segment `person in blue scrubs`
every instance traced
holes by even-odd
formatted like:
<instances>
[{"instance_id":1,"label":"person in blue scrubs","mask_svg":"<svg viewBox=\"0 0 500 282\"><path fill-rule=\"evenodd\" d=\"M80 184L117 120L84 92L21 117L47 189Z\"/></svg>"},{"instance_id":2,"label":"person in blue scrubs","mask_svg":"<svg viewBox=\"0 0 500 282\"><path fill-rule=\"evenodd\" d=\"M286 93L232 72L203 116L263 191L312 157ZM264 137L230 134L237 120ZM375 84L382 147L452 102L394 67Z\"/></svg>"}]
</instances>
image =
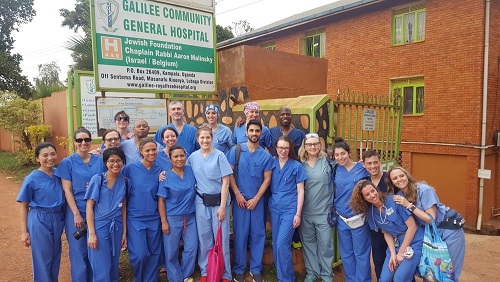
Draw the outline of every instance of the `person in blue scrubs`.
<instances>
[{"instance_id":1,"label":"person in blue scrubs","mask_svg":"<svg viewBox=\"0 0 500 282\"><path fill-rule=\"evenodd\" d=\"M65 200L61 183L60 178L54 175L57 153L54 145L45 141L35 147L35 157L40 166L37 170L32 171L24 180L21 187L16 201L21 203L20 215L21 229L21 241L27 247L31 247L33 276L34 281L54 282L58 281L62 249L61 238L64 226L64 216Z\"/></svg>"},{"instance_id":2,"label":"person in blue scrubs","mask_svg":"<svg viewBox=\"0 0 500 282\"><path fill-rule=\"evenodd\" d=\"M86 210L88 252L89 259L93 272L93 282L118 281L119 277L119 267L120 249L126 247L126 184L125 177L119 174L125 163L125 156L122 150L118 148L110 148L103 152L103 162L108 170L105 173L94 175L90 181L88 189L84 197L87 201Z\"/></svg>"},{"instance_id":3,"label":"person in blue scrubs","mask_svg":"<svg viewBox=\"0 0 500 282\"><path fill-rule=\"evenodd\" d=\"M130 262L133 270L135 282L152 281L158 281L158 269L161 252L162 254L161 243L160 216L158 209L158 199L157 195L159 184L159 175L163 170L155 161L157 154L157 144L153 139L148 137L141 140L139 145L140 153L143 158L141 161L131 163L126 165L122 172L124 176L129 178L129 190L127 204L127 243Z\"/></svg>"},{"instance_id":4,"label":"person in blue scrubs","mask_svg":"<svg viewBox=\"0 0 500 282\"><path fill-rule=\"evenodd\" d=\"M305 138L305 133L301 130L293 127L292 120L292 113L290 107L284 106L279 109L278 114L278 119L279 125L269 129L272 143L273 145L279 136L289 136L294 144L293 150L298 157L298 151L302 143ZM275 148L271 148L270 152L273 156L277 156Z\"/></svg>"},{"instance_id":5,"label":"person in blue scrubs","mask_svg":"<svg viewBox=\"0 0 500 282\"><path fill-rule=\"evenodd\" d=\"M460 276L464 265L465 249L465 237L463 228L455 229L446 229L438 226L444 220L445 214L450 209L440 202L434 188L424 183L417 182L406 169L400 166L393 166L388 171L388 187L389 193L394 193L395 189L399 188L400 190L394 198L396 203L409 209L417 219L420 225L430 224L430 220L429 215L433 217L438 227L438 231L442 239L446 243L454 269L455 281L459 281Z\"/></svg>"},{"instance_id":6,"label":"person in blue scrubs","mask_svg":"<svg viewBox=\"0 0 500 282\"><path fill-rule=\"evenodd\" d=\"M246 123L234 127L233 136L233 144L239 144L247 142L246 130L249 120L255 119L260 120L260 106L255 102L247 102L244 107L244 112ZM259 141L260 146L264 148L270 150L273 145L271 138L269 129L263 125L262 134Z\"/></svg>"},{"instance_id":7,"label":"person in blue scrubs","mask_svg":"<svg viewBox=\"0 0 500 282\"><path fill-rule=\"evenodd\" d=\"M178 134L177 144L181 146L185 149L188 154L192 154L195 150L199 149L199 145L196 141L196 136L197 130L194 126L187 124L184 120L184 107L181 101L176 100L169 103L169 114L171 119L171 123L163 126L157 131L154 138L156 142L157 142L163 146L167 145L163 143L161 132L167 127L174 127Z\"/></svg>"},{"instance_id":8,"label":"person in blue scrubs","mask_svg":"<svg viewBox=\"0 0 500 282\"><path fill-rule=\"evenodd\" d=\"M333 167L323 145L320 140L318 134L311 133L307 135L299 149L299 158L307 174L307 179L305 182L304 202L302 212L302 220L299 229L301 239L303 247L303 251L306 273L305 282L312 282L316 279L332 282L333 276L332 263L334 255L334 248L332 236L333 228L328 224L327 217L333 205L333 188L332 179Z\"/></svg>"},{"instance_id":9,"label":"person in blue scrubs","mask_svg":"<svg viewBox=\"0 0 500 282\"><path fill-rule=\"evenodd\" d=\"M213 248L214 239L215 239L219 224L221 224L222 234L222 245L224 261L224 272L222 282L228 282L232 280L230 260L229 239L229 215L228 213L230 201L229 190L229 177L232 173L231 167L227 160L226 156L220 151L215 149L211 146L213 137L212 130L208 127L200 127L197 132L197 138L200 148L188 157L187 165L191 166L194 173L197 184L196 198L195 196L196 220L199 241L198 262L201 273L201 277L200 282L206 282L208 255L209 250ZM215 198L220 197L220 201L212 201L208 202L208 196L205 198L206 194ZM203 196L207 201L204 205Z\"/></svg>"},{"instance_id":10,"label":"person in blue scrubs","mask_svg":"<svg viewBox=\"0 0 500 282\"><path fill-rule=\"evenodd\" d=\"M147 122L143 119L138 119L134 124L134 128L133 128L135 136L131 139L125 141L121 143L121 148L124 152L126 157L126 162L129 164L136 162L143 160L142 159L140 151L140 144L141 140L148 137L150 127ZM162 150L162 145L159 143L157 143L157 151Z\"/></svg>"},{"instance_id":11,"label":"person in blue scrubs","mask_svg":"<svg viewBox=\"0 0 500 282\"><path fill-rule=\"evenodd\" d=\"M89 184L90 180L94 175L102 173L105 169L101 157L89 153L91 142L91 133L83 127L79 127L74 134L74 143L76 147L76 153L63 159L54 174L61 178L67 205L65 220L65 231L69 247L69 252L71 268L71 277L72 281L92 281L92 271L88 257L87 239L85 236L78 240L73 237L73 233L83 226L83 220L86 216L86 202L84 197Z\"/></svg>"},{"instance_id":12,"label":"person in blue scrubs","mask_svg":"<svg viewBox=\"0 0 500 282\"><path fill-rule=\"evenodd\" d=\"M97 148L97 149L90 151L91 154L102 155L103 151L109 148L116 148L120 147L123 140L122 140L120 135L117 130L113 129L109 129L104 132L102 136L102 143L101 148Z\"/></svg>"},{"instance_id":13,"label":"person in blue scrubs","mask_svg":"<svg viewBox=\"0 0 500 282\"><path fill-rule=\"evenodd\" d=\"M233 215L234 245L234 265L233 269L234 275L233 280L236 282L244 282L247 262L247 246L250 245L250 273L255 282L262 282L262 260L265 244L265 238L264 203L262 198L270 183L272 171L274 164L273 160L270 154L263 149L259 144L259 140L262 133L262 124L257 120L250 120L247 125L247 134L248 140L246 143L240 144L241 150L239 161L237 168L237 185L231 185L235 198L232 209ZM227 154L227 159L234 170L236 159L236 149L234 146Z\"/></svg>"},{"instance_id":14,"label":"person in blue scrubs","mask_svg":"<svg viewBox=\"0 0 500 282\"><path fill-rule=\"evenodd\" d=\"M206 105L205 112L205 116L209 127L211 127L214 137L212 141L212 147L221 151L226 154L233 145L232 134L231 130L226 126L218 123L219 113L220 115L220 107L214 104Z\"/></svg>"},{"instance_id":15,"label":"person in blue scrubs","mask_svg":"<svg viewBox=\"0 0 500 282\"><path fill-rule=\"evenodd\" d=\"M292 142L288 136L282 136L277 139L275 145L278 155L274 160L275 165L272 172L271 188L271 196L269 200L269 206L271 214L271 219L273 250L274 261L277 271L278 280L289 282L295 281L295 275L292 261L291 246L294 230L300 226L301 220L304 197L304 182L308 177L301 163L295 160L295 156L292 146Z\"/></svg>"},{"instance_id":16,"label":"person in blue scrubs","mask_svg":"<svg viewBox=\"0 0 500 282\"><path fill-rule=\"evenodd\" d=\"M172 145L169 150L169 155L172 165L172 167L166 171L166 179L161 183L157 193L158 199L158 208L160 213L164 254L166 259L166 268L168 281L175 282L193 282L193 275L198 247L198 240L195 213L195 192L196 182L193 171L190 166L186 166L186 154L184 148L177 145ZM182 239L183 243L182 262L179 264L179 247Z\"/></svg>"},{"instance_id":17,"label":"person in blue scrubs","mask_svg":"<svg viewBox=\"0 0 500 282\"><path fill-rule=\"evenodd\" d=\"M423 229L418 226L410 211L395 203L394 199L394 195L385 196L370 180L362 180L356 184L352 194L350 205L356 213L365 215L370 228L374 230L383 230L384 237L388 245L386 257L379 281L385 281L404 282L411 281L414 277L415 271L419 263L422 254L423 236L424 234Z\"/></svg>"},{"instance_id":18,"label":"person in blue scrubs","mask_svg":"<svg viewBox=\"0 0 500 282\"><path fill-rule=\"evenodd\" d=\"M369 175L362 163L353 161L350 157L350 146L341 138L337 138L333 146L334 155L338 165L334 180L333 181L336 188L334 202L336 210L339 216L337 227L340 251L346 281L366 282L371 281L370 260L371 243L369 226L360 215L355 214L349 205L353 189L356 183L363 179L367 179ZM350 226L346 223L356 220L359 226L355 225Z\"/></svg>"}]
</instances>

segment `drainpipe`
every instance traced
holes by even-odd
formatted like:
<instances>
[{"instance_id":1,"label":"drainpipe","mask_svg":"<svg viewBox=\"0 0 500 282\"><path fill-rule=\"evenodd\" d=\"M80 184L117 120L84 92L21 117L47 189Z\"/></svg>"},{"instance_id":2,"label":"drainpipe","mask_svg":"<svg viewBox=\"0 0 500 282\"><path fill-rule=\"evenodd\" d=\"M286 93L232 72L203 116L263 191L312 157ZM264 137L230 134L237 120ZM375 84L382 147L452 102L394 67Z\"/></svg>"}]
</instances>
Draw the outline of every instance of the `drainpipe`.
<instances>
[{"instance_id":1,"label":"drainpipe","mask_svg":"<svg viewBox=\"0 0 500 282\"><path fill-rule=\"evenodd\" d=\"M486 130L487 104L487 98L488 94L487 90L488 84L488 68L489 46L489 36L490 14L490 0L485 0L485 40L484 52L483 73L483 89L482 112L481 141L480 168L481 170L484 169L485 160ZM481 230L482 218L483 203L484 191L484 178L479 178L479 207L476 230Z\"/></svg>"}]
</instances>

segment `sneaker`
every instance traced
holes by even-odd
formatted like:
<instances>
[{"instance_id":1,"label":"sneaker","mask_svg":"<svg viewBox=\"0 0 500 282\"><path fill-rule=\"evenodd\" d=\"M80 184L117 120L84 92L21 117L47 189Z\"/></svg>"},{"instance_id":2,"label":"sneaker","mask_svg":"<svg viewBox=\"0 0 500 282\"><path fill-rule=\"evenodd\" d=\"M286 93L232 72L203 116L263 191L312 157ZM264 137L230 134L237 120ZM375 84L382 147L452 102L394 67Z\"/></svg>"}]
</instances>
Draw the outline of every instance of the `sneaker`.
<instances>
[{"instance_id":1,"label":"sneaker","mask_svg":"<svg viewBox=\"0 0 500 282\"><path fill-rule=\"evenodd\" d=\"M194 282L194 281L193 277L189 277L187 278L186 278L182 281L185 282Z\"/></svg>"},{"instance_id":2,"label":"sneaker","mask_svg":"<svg viewBox=\"0 0 500 282\"><path fill-rule=\"evenodd\" d=\"M298 249L302 247L302 245L300 241L294 241L292 242L292 246L294 249Z\"/></svg>"},{"instance_id":3,"label":"sneaker","mask_svg":"<svg viewBox=\"0 0 500 282\"><path fill-rule=\"evenodd\" d=\"M234 274L233 277L233 281L236 282L245 282L245 275L243 274Z\"/></svg>"},{"instance_id":4,"label":"sneaker","mask_svg":"<svg viewBox=\"0 0 500 282\"><path fill-rule=\"evenodd\" d=\"M304 277L304 282L313 282L314 280L310 275L306 275L305 279Z\"/></svg>"},{"instance_id":5,"label":"sneaker","mask_svg":"<svg viewBox=\"0 0 500 282\"><path fill-rule=\"evenodd\" d=\"M264 281L263 277L260 273L256 273L254 274L250 272L251 277L252 275L253 282L262 282Z\"/></svg>"}]
</instances>

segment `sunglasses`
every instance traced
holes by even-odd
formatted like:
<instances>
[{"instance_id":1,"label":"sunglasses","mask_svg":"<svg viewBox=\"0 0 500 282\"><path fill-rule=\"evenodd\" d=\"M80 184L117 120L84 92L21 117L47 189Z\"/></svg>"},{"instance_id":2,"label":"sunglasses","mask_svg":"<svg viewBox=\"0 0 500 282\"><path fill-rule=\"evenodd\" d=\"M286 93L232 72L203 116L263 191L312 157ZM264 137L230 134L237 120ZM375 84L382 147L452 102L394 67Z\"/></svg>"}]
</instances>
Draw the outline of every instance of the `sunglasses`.
<instances>
[{"instance_id":1,"label":"sunglasses","mask_svg":"<svg viewBox=\"0 0 500 282\"><path fill-rule=\"evenodd\" d=\"M316 133L309 133L305 135L306 140L308 138L319 138L319 135Z\"/></svg>"},{"instance_id":2,"label":"sunglasses","mask_svg":"<svg viewBox=\"0 0 500 282\"><path fill-rule=\"evenodd\" d=\"M93 140L90 138L76 138L75 141L77 143L82 143L84 141L87 143L89 143Z\"/></svg>"},{"instance_id":3,"label":"sunglasses","mask_svg":"<svg viewBox=\"0 0 500 282\"><path fill-rule=\"evenodd\" d=\"M118 117L114 120L117 121L123 121L128 122L129 121L129 117Z\"/></svg>"}]
</instances>

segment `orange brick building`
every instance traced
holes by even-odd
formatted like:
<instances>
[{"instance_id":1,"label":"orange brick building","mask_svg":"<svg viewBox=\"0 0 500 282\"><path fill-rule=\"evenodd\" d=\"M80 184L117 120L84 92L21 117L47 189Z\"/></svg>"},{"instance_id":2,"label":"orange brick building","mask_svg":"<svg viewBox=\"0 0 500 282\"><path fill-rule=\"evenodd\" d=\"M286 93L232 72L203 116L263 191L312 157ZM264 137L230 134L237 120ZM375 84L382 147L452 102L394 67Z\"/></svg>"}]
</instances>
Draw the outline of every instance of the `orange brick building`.
<instances>
[{"instance_id":1,"label":"orange brick building","mask_svg":"<svg viewBox=\"0 0 500 282\"><path fill-rule=\"evenodd\" d=\"M426 181L437 190L442 202L457 209L465 215L468 227L476 227L494 218L494 214L500 214L500 160L499 147L495 146L493 137L500 128L499 70L500 66L500 2L480 0L429 0L425 1L367 0L362 1L343 0L299 14L218 44L219 57L246 44L273 50L283 57L282 52L322 58L328 61L326 84L327 93L333 98L339 89L381 95L399 95L403 98L404 112L402 131L402 165L408 168L418 180ZM481 152L484 152L484 169L491 170L491 177L481 183L477 173L481 166ZM246 85L251 97L266 97L265 90ZM483 129L483 96L487 101L485 125ZM219 85L230 86L228 80L222 81L219 77ZM255 60L247 63L258 65L263 63ZM269 98L282 97L274 92ZM272 83L273 79L267 76L267 83ZM485 195L480 199L481 189ZM236 84L246 84L240 80Z\"/></svg>"}]
</instances>

